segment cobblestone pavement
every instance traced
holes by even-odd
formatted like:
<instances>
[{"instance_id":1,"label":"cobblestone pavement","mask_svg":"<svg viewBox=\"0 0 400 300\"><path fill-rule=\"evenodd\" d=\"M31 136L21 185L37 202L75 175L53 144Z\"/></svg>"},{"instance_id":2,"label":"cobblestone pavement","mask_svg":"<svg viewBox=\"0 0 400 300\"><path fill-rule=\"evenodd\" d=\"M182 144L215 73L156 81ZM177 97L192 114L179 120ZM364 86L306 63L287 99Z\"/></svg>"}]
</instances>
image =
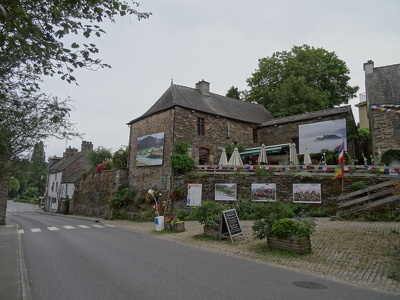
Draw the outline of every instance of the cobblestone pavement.
<instances>
[{"instance_id":1,"label":"cobblestone pavement","mask_svg":"<svg viewBox=\"0 0 400 300\"><path fill-rule=\"evenodd\" d=\"M202 225L195 221L185 222L185 232L167 234L155 231L155 223L146 223L126 221L105 220L104 223L140 233L152 235L158 238L169 240L212 251L264 263L328 278L371 289L400 295L400 282L389 278L396 264L399 269L400 259L397 254L397 262L395 262L392 252L396 249L400 250L400 222L369 222L331 221L327 218L317 218L317 231L311 236L312 248L312 253L305 255L294 255L268 250L265 240L261 241L253 238L251 228L253 221L240 221L245 237L236 237L233 244L228 238L221 241L198 239L194 238L203 232Z\"/></svg>"}]
</instances>

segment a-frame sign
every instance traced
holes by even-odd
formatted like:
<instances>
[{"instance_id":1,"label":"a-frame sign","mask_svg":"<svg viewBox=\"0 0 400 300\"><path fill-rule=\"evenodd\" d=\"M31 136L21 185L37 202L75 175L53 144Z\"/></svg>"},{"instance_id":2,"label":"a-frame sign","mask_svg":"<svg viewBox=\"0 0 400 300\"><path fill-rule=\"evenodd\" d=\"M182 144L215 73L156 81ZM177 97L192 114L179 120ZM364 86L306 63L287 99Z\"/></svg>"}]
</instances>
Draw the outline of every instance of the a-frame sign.
<instances>
[{"instance_id":1,"label":"a-frame sign","mask_svg":"<svg viewBox=\"0 0 400 300\"><path fill-rule=\"evenodd\" d=\"M221 236L228 234L229 234L232 243L233 241L233 237L239 235L243 235L239 220L237 213L235 209L231 209L222 212L222 216L221 221L222 222L221 227Z\"/></svg>"}]
</instances>

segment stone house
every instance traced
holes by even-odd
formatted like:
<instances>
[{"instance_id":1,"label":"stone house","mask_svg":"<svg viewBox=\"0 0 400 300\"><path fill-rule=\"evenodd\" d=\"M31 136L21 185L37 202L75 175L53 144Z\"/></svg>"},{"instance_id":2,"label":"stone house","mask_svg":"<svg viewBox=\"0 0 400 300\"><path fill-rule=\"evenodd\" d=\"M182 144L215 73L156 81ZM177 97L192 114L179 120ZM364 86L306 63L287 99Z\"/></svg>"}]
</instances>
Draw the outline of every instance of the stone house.
<instances>
[{"instance_id":1,"label":"stone house","mask_svg":"<svg viewBox=\"0 0 400 300\"><path fill-rule=\"evenodd\" d=\"M83 141L81 145L81 150L79 153L77 148L67 148L62 157L53 157L49 158L49 166L47 179L47 183L44 200L45 201L44 206L46 211L53 212L60 212L62 201L68 197L68 199L72 200L75 189L75 184L79 179L81 175L88 167L86 156L87 151L93 150L93 145L91 142Z\"/></svg>"},{"instance_id":2,"label":"stone house","mask_svg":"<svg viewBox=\"0 0 400 300\"><path fill-rule=\"evenodd\" d=\"M388 150L392 149L396 150L400 149L400 64L378 67L374 67L374 62L371 60L364 64L367 109L367 113L372 140L372 147L375 163L379 163L380 156Z\"/></svg>"},{"instance_id":3,"label":"stone house","mask_svg":"<svg viewBox=\"0 0 400 300\"><path fill-rule=\"evenodd\" d=\"M152 107L140 117L128 123L130 127L129 158L129 185L139 193L152 189L168 191L174 185L169 158L173 151L174 146L177 142L184 141L190 145L190 154L198 165L218 164L222 149L230 145L240 144L247 148L258 147L262 144L269 145L286 144L294 142L298 146L299 136L299 125L330 120L346 119L347 125L355 124L350 105L346 106L276 119L261 105L248 103L218 95L210 92L210 84L203 80L196 84L195 88L191 88L172 84ZM162 155L151 155L151 147L155 148L163 145ZM144 160L148 158L154 158L154 164L147 164L139 161L139 157ZM348 152L355 152L353 143L348 143ZM142 147L141 143L147 145Z\"/></svg>"},{"instance_id":4,"label":"stone house","mask_svg":"<svg viewBox=\"0 0 400 300\"><path fill-rule=\"evenodd\" d=\"M174 145L178 142L183 141L189 144L191 149L189 154L193 157L197 164L217 164L222 150L229 145L240 144L249 147L255 147L260 145L257 134L258 127L262 122L273 118L271 114L261 105L243 102L238 100L211 93L209 83L203 80L196 84L196 88L191 88L172 84L152 107L140 117L129 122L130 129L129 178L130 186L138 191L152 188L166 190L171 186L172 174L169 158L173 151ZM138 163L138 156L148 150L138 151L138 141L151 134L163 134L163 152L162 159L154 165L143 166Z\"/></svg>"},{"instance_id":5,"label":"stone house","mask_svg":"<svg viewBox=\"0 0 400 300\"><path fill-rule=\"evenodd\" d=\"M299 149L299 126L309 124L320 122L337 120L340 119L346 119L346 127L349 133L349 128L353 128L354 134L356 129L352 112L351 105L334 108L289 116L268 120L259 125L259 135L260 139L266 146L279 144L292 143L296 144L297 153L301 153L303 149ZM356 158L358 155L358 139L348 135L347 140L347 151L352 157ZM271 156L267 158L271 164L279 163L283 160L282 156Z\"/></svg>"}]
</instances>

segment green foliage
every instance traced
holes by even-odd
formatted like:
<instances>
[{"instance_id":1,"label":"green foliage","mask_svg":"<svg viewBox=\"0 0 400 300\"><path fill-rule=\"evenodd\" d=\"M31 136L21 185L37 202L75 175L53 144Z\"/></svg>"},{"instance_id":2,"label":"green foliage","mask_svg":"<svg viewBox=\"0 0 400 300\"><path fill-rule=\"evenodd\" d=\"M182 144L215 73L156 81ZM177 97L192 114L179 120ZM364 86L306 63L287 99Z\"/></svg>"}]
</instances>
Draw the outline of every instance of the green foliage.
<instances>
[{"instance_id":1,"label":"green foliage","mask_svg":"<svg viewBox=\"0 0 400 300\"><path fill-rule=\"evenodd\" d=\"M270 176L274 175L274 174L273 170L265 169L261 168L257 168L254 174L256 176Z\"/></svg>"},{"instance_id":2,"label":"green foliage","mask_svg":"<svg viewBox=\"0 0 400 300\"><path fill-rule=\"evenodd\" d=\"M322 48L316 48L305 45L301 46L294 46L290 51L276 52L270 57L259 59L258 70L246 81L251 90L245 92L245 101L263 104L267 110L271 112L274 117L280 117L324 109L330 108L342 104L355 97L358 90L357 86L353 87L349 85L349 70L344 61L340 60L334 52L329 52Z\"/></svg>"},{"instance_id":3,"label":"green foliage","mask_svg":"<svg viewBox=\"0 0 400 300\"><path fill-rule=\"evenodd\" d=\"M351 186L351 190L354 191L360 190L368 187L368 183L364 181L356 181L358 182L354 182Z\"/></svg>"},{"instance_id":4,"label":"green foliage","mask_svg":"<svg viewBox=\"0 0 400 300\"><path fill-rule=\"evenodd\" d=\"M175 201L183 200L186 201L187 192L186 188L185 188L181 186L177 185L172 188L171 197L171 199Z\"/></svg>"},{"instance_id":5,"label":"green foliage","mask_svg":"<svg viewBox=\"0 0 400 300\"><path fill-rule=\"evenodd\" d=\"M246 147L240 144L235 144L237 145L229 145L225 148L226 150L226 152L228 160L229 160L234 151L235 147L236 149L237 147L239 152L243 152L246 148Z\"/></svg>"},{"instance_id":6,"label":"green foliage","mask_svg":"<svg viewBox=\"0 0 400 300\"><path fill-rule=\"evenodd\" d=\"M170 155L170 160L171 166L175 173L180 174L182 174L190 171L194 168L196 164L192 157L188 156L189 150L189 145L185 142L179 142L175 145L174 150L174 154Z\"/></svg>"},{"instance_id":7,"label":"green foliage","mask_svg":"<svg viewBox=\"0 0 400 300\"><path fill-rule=\"evenodd\" d=\"M271 229L273 234L278 236L279 237L283 238L293 236L295 232L297 227L295 222L293 219L287 218L283 218L285 219L280 219L273 223Z\"/></svg>"},{"instance_id":8,"label":"green foliage","mask_svg":"<svg viewBox=\"0 0 400 300\"><path fill-rule=\"evenodd\" d=\"M120 151L117 151L113 154L112 159L113 168L116 169L125 168L127 167L128 159L128 151L124 150L121 155L119 152Z\"/></svg>"},{"instance_id":9,"label":"green foliage","mask_svg":"<svg viewBox=\"0 0 400 300\"><path fill-rule=\"evenodd\" d=\"M361 145L362 151L362 159L361 163L365 164L369 164L368 158L369 160L372 154L372 140L369 128L359 128L358 131L359 140Z\"/></svg>"},{"instance_id":10,"label":"green foliage","mask_svg":"<svg viewBox=\"0 0 400 300\"><path fill-rule=\"evenodd\" d=\"M294 216L294 214L290 207L279 201L274 202L264 203L254 203L254 224L252 228L254 235L257 239L262 239L266 238L268 234L272 233L272 226L277 220L285 218L290 218Z\"/></svg>"},{"instance_id":11,"label":"green foliage","mask_svg":"<svg viewBox=\"0 0 400 300\"><path fill-rule=\"evenodd\" d=\"M227 92L226 97L232 98L234 99L241 100L241 94L237 87L231 86L231 87Z\"/></svg>"},{"instance_id":12,"label":"green foliage","mask_svg":"<svg viewBox=\"0 0 400 300\"><path fill-rule=\"evenodd\" d=\"M29 1L3 1L0 8L0 52L8 55L2 58L4 66L9 66L4 71L7 76L12 76L21 69L40 75L58 75L69 82L76 81L71 74L74 69L79 68L95 69L99 67L108 67L108 65L101 62L98 58L94 57L99 51L95 44L89 42L81 44L73 41L66 43L63 37L81 34L84 38L99 37L105 32L98 24L107 19L114 22L117 16L136 15L138 19L149 18L149 13L141 13L124 1L75 1L71 0L59 1L51 1L47 0L39 1L27 0ZM139 4L132 1L133 7Z\"/></svg>"},{"instance_id":13,"label":"green foliage","mask_svg":"<svg viewBox=\"0 0 400 300\"><path fill-rule=\"evenodd\" d=\"M107 160L112 158L112 156L111 151L103 147L99 146L95 150L91 150L87 152L86 157L88 161L90 168L93 170L100 164Z\"/></svg>"},{"instance_id":14,"label":"green foliage","mask_svg":"<svg viewBox=\"0 0 400 300\"><path fill-rule=\"evenodd\" d=\"M9 182L9 189L8 194L9 198L14 198L16 197L18 192L20 188L20 184L18 180L13 176L11 176Z\"/></svg>"},{"instance_id":15,"label":"green foliage","mask_svg":"<svg viewBox=\"0 0 400 300\"><path fill-rule=\"evenodd\" d=\"M123 190L118 191L118 193L113 196L112 201L112 205L114 209L121 209L122 207L126 207L133 203L135 199L136 193L128 188L121 189Z\"/></svg>"},{"instance_id":16,"label":"green foliage","mask_svg":"<svg viewBox=\"0 0 400 300\"><path fill-rule=\"evenodd\" d=\"M397 150L391 149L389 150L388 150L384 153L383 154L380 161L382 165L386 165L386 166L390 165L393 161L400 162L400 150Z\"/></svg>"},{"instance_id":17,"label":"green foliage","mask_svg":"<svg viewBox=\"0 0 400 300\"><path fill-rule=\"evenodd\" d=\"M282 238L289 237L298 238L302 237L309 236L315 231L316 223L311 218L306 218L294 217L293 219L287 218L277 220L272 226L272 234L276 235Z\"/></svg>"},{"instance_id":18,"label":"green foliage","mask_svg":"<svg viewBox=\"0 0 400 300\"><path fill-rule=\"evenodd\" d=\"M188 216L187 211L183 210L180 210L177 214L178 219L184 221L188 219Z\"/></svg>"},{"instance_id":19,"label":"green foliage","mask_svg":"<svg viewBox=\"0 0 400 300\"><path fill-rule=\"evenodd\" d=\"M242 195L238 197L237 201L234 202L232 208L236 209L239 219L244 220L252 220L254 216L253 214L255 209L254 208L254 204L256 203L251 200L251 195L249 194L247 195Z\"/></svg>"},{"instance_id":20,"label":"green foliage","mask_svg":"<svg viewBox=\"0 0 400 300\"><path fill-rule=\"evenodd\" d=\"M47 174L47 165L45 161L45 154L43 141L35 144L34 149L32 153L31 160L31 164L29 169L28 178L28 186L32 187L36 187L38 191L38 195L43 195L45 191L46 180Z\"/></svg>"},{"instance_id":21,"label":"green foliage","mask_svg":"<svg viewBox=\"0 0 400 300\"><path fill-rule=\"evenodd\" d=\"M204 201L200 206L192 208L191 213L192 219L199 221L199 223L204 225L206 228L215 229L220 228L221 219L222 213L227 207L219 202L213 201Z\"/></svg>"}]
</instances>

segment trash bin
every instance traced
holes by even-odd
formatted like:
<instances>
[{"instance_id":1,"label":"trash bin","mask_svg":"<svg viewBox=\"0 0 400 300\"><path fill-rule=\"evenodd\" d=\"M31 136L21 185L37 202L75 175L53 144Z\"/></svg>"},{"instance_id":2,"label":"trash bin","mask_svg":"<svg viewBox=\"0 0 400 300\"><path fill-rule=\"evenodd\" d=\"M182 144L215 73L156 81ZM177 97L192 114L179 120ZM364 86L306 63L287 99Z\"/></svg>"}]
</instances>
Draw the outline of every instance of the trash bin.
<instances>
[{"instance_id":1,"label":"trash bin","mask_svg":"<svg viewBox=\"0 0 400 300\"><path fill-rule=\"evenodd\" d=\"M154 218L154 222L156 226L156 231L162 231L164 228L164 216L159 216Z\"/></svg>"}]
</instances>

